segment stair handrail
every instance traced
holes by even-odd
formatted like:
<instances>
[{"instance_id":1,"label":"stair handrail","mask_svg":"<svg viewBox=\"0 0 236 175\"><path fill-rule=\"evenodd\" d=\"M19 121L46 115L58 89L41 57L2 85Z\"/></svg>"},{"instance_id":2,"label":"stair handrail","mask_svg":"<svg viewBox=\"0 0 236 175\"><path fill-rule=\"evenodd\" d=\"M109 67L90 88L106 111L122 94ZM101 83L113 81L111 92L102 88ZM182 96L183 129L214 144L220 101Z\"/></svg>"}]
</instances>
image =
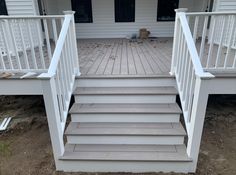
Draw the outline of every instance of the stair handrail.
<instances>
[{"instance_id":1,"label":"stair handrail","mask_svg":"<svg viewBox=\"0 0 236 175\"><path fill-rule=\"evenodd\" d=\"M57 161L64 152L64 144L63 135L67 119L70 103L72 95L74 88L75 81L75 77L80 75L78 57L77 45L75 29L74 16L74 11L65 11L65 17L62 28L59 35L48 71L46 73L42 73L38 78L40 78L42 82L42 88L45 105L49 127L50 133L56 165L57 167Z\"/></svg>"},{"instance_id":2,"label":"stair handrail","mask_svg":"<svg viewBox=\"0 0 236 175\"><path fill-rule=\"evenodd\" d=\"M194 40L192 35L190 29L185 12L186 12L186 9L177 9L175 25L175 29L173 46L171 70L170 74L174 75L176 79L177 87L183 112L184 120L188 136L187 147L187 153L189 157L193 160L189 168L189 172L195 172L196 170L197 163L202 133L205 115L209 92L208 90L209 88L208 83L210 79L215 78L211 73L204 71L199 58Z\"/></svg>"}]
</instances>

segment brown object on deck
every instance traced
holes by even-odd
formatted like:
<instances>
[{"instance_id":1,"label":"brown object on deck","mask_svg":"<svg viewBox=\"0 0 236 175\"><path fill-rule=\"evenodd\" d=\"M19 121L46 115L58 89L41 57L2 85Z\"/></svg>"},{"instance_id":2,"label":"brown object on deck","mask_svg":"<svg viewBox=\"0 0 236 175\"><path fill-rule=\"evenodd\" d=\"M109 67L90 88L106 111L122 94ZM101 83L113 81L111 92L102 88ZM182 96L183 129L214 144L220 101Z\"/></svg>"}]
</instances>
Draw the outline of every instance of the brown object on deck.
<instances>
[{"instance_id":1,"label":"brown object on deck","mask_svg":"<svg viewBox=\"0 0 236 175\"><path fill-rule=\"evenodd\" d=\"M150 33L150 31L149 31L145 28L141 28L139 31L139 38L142 39L147 39L149 37Z\"/></svg>"},{"instance_id":2,"label":"brown object on deck","mask_svg":"<svg viewBox=\"0 0 236 175\"><path fill-rule=\"evenodd\" d=\"M0 74L0 78L9 78L14 75L14 74L6 72L4 72Z\"/></svg>"}]
</instances>

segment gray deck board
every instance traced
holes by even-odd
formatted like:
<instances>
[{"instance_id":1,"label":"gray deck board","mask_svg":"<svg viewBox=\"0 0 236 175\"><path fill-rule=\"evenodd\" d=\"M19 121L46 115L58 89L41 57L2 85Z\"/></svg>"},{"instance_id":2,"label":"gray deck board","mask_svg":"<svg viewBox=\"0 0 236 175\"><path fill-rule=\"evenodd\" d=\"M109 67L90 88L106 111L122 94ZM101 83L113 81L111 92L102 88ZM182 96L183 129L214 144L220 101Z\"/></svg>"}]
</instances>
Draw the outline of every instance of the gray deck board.
<instances>
[{"instance_id":1,"label":"gray deck board","mask_svg":"<svg viewBox=\"0 0 236 175\"><path fill-rule=\"evenodd\" d=\"M95 94L99 95L108 94L114 95L115 94L154 94L160 94L164 95L166 94L170 95L171 94L175 95L178 94L177 90L173 87L157 87L159 88L153 87L81 87L76 89L74 93L74 94L78 95L82 95L89 94L87 95Z\"/></svg>"},{"instance_id":2,"label":"gray deck board","mask_svg":"<svg viewBox=\"0 0 236 175\"><path fill-rule=\"evenodd\" d=\"M105 75L103 76L116 75L114 76L123 75L168 75L170 69L171 59L170 54L172 47L172 40L166 39L163 47L162 39L158 39L153 41L149 40L143 41L139 40L132 42L127 39L82 39L78 41L78 51L80 63L80 68L83 75Z\"/></svg>"},{"instance_id":3,"label":"gray deck board","mask_svg":"<svg viewBox=\"0 0 236 175\"><path fill-rule=\"evenodd\" d=\"M122 161L120 160L127 161L192 161L188 157L186 153L186 147L183 145L171 145L173 146L165 145L77 145L73 144L73 145L66 144L65 148L65 152L61 159L76 160L92 160L115 161Z\"/></svg>"},{"instance_id":4,"label":"gray deck board","mask_svg":"<svg viewBox=\"0 0 236 175\"><path fill-rule=\"evenodd\" d=\"M66 130L65 134L68 135L103 135L110 136L112 135L117 136L126 135L124 136L131 135L142 136L146 135L153 136L183 136L187 135L183 127L180 123L81 123L71 122Z\"/></svg>"},{"instance_id":5,"label":"gray deck board","mask_svg":"<svg viewBox=\"0 0 236 175\"><path fill-rule=\"evenodd\" d=\"M160 113L165 113L169 114L171 113L178 114L182 112L177 104L81 104L75 103L72 108L71 107L70 113L135 113L149 113L153 114Z\"/></svg>"}]
</instances>

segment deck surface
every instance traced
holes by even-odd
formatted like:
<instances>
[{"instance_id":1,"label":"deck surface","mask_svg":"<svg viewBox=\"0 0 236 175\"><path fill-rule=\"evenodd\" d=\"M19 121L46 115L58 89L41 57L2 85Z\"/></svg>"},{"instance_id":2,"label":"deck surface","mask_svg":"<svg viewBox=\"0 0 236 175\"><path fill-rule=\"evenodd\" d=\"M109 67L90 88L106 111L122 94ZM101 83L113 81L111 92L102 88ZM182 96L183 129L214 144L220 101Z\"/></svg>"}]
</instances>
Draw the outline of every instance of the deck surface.
<instances>
[{"instance_id":1,"label":"deck surface","mask_svg":"<svg viewBox=\"0 0 236 175\"><path fill-rule=\"evenodd\" d=\"M78 50L80 62L80 67L82 75L102 75L104 76L121 75L169 75L170 68L171 64L172 40L171 38L160 38L156 39L149 39L144 41L140 40L133 41L126 39L84 39L78 40Z\"/></svg>"}]
</instances>

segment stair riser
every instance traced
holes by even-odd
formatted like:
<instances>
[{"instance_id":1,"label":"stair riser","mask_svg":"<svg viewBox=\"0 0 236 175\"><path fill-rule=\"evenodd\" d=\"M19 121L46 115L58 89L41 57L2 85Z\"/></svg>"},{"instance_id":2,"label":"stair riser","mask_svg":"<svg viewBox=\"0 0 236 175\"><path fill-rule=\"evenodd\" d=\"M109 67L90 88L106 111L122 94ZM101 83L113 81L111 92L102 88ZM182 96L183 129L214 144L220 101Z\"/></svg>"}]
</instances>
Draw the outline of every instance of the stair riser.
<instances>
[{"instance_id":1,"label":"stair riser","mask_svg":"<svg viewBox=\"0 0 236 175\"><path fill-rule=\"evenodd\" d=\"M178 145L183 144L184 140L184 136L73 136L69 135L68 137L67 135L67 142L70 144L128 144L135 145L133 144L149 145L153 144L166 145Z\"/></svg>"},{"instance_id":2,"label":"stair riser","mask_svg":"<svg viewBox=\"0 0 236 175\"><path fill-rule=\"evenodd\" d=\"M63 167L63 169L58 169L60 170L68 172L131 172L135 173L146 172L170 172L187 173L189 172L189 168L191 164L191 162L154 162L124 161L78 161L61 160L57 162L61 165L58 167Z\"/></svg>"},{"instance_id":3,"label":"stair riser","mask_svg":"<svg viewBox=\"0 0 236 175\"><path fill-rule=\"evenodd\" d=\"M85 79L76 79L76 86L79 87L159 87L172 86L176 86L176 82L174 78L109 78L89 78Z\"/></svg>"},{"instance_id":4,"label":"stair riser","mask_svg":"<svg viewBox=\"0 0 236 175\"><path fill-rule=\"evenodd\" d=\"M135 120L135 123L153 123L157 122L162 123L169 123L167 122L175 123L179 122L180 115L178 114L71 114L72 123L73 122L87 122L85 123L93 122L91 123L100 122L114 122L122 123L120 122L133 123Z\"/></svg>"},{"instance_id":5,"label":"stair riser","mask_svg":"<svg viewBox=\"0 0 236 175\"><path fill-rule=\"evenodd\" d=\"M75 102L78 103L175 103L176 99L176 95L76 95L75 98Z\"/></svg>"}]
</instances>

